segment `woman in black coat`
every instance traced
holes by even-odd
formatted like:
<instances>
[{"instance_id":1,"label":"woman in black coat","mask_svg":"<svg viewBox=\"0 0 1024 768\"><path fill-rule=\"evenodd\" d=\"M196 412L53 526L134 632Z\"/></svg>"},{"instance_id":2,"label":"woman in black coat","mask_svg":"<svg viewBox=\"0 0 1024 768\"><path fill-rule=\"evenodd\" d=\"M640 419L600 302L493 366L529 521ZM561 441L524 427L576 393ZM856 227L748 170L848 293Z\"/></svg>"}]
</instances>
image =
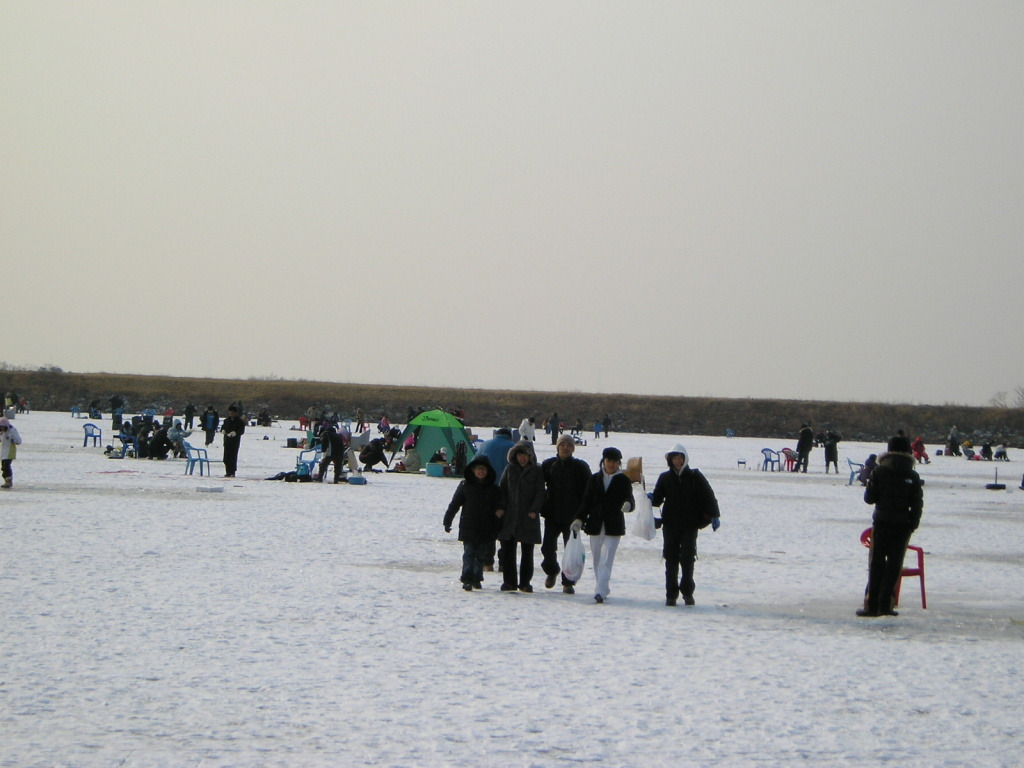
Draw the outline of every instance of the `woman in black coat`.
<instances>
[{"instance_id":1,"label":"woman in black coat","mask_svg":"<svg viewBox=\"0 0 1024 768\"><path fill-rule=\"evenodd\" d=\"M595 602L602 604L610 592L610 576L619 542L626 531L624 514L636 508L630 479L619 471L623 454L616 448L610 447L603 450L600 471L592 475L586 487L580 509L571 527L573 531L583 530L589 535L596 582Z\"/></svg>"},{"instance_id":2,"label":"woman in black coat","mask_svg":"<svg viewBox=\"0 0 1024 768\"><path fill-rule=\"evenodd\" d=\"M501 508L497 514L503 522L498 537L500 544L498 556L503 576L502 591L516 591L533 592L531 582L534 571L534 546L542 542L540 516L545 500L544 478L535 456L532 441L523 440L513 446L508 453L508 465L500 481L501 499ZM518 575L516 565L516 543L521 545L521 556Z\"/></svg>"}]
</instances>

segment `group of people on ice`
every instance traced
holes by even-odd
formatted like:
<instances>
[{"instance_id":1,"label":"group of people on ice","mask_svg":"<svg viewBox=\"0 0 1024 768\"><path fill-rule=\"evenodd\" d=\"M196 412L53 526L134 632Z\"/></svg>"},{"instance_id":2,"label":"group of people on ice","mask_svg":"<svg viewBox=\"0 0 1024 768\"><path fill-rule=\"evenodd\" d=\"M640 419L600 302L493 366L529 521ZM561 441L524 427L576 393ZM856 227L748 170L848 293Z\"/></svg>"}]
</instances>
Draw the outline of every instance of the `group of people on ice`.
<instances>
[{"instance_id":1,"label":"group of people on ice","mask_svg":"<svg viewBox=\"0 0 1024 768\"><path fill-rule=\"evenodd\" d=\"M534 548L540 544L546 589L554 588L560 577L563 593L574 594L577 580L563 571L558 559L558 540L565 546L584 532L589 538L595 581L594 601L602 604L611 592L611 575L619 542L626 533L625 515L636 507L633 482L621 471L622 453L615 447L604 448L597 473L574 454L576 442L569 433L556 437L556 455L538 464L532 440L526 439L513 443L505 430L488 443L508 442L507 452L494 461L487 442L468 465L444 515L442 524L448 533L459 514L458 537L463 544L461 581L463 590L482 589L483 573L493 569L495 544L497 540L497 558L502 577L501 592L533 592ZM662 473L649 497L652 505L661 508L661 516L655 523L663 530L667 605L676 605L681 594L686 605L694 605L694 569L698 532L709 525L718 529L721 516L716 498L706 478L689 464L689 454L681 444L666 453L667 470ZM499 474L494 463L500 463L503 471Z\"/></svg>"}]
</instances>

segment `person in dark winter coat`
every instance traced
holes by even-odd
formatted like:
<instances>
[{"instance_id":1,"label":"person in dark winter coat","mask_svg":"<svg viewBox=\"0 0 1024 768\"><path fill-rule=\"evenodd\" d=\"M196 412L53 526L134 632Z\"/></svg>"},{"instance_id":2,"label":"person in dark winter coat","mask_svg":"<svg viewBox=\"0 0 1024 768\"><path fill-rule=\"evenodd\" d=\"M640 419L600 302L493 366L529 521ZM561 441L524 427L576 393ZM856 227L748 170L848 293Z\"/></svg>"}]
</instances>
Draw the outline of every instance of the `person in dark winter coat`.
<instances>
[{"instance_id":1,"label":"person in dark winter coat","mask_svg":"<svg viewBox=\"0 0 1024 768\"><path fill-rule=\"evenodd\" d=\"M825 460L826 474L828 474L830 465L834 466L836 474L839 474L838 465L838 444L842 439L840 435L833 430L829 429L824 436L823 444Z\"/></svg>"},{"instance_id":2,"label":"person in dark winter coat","mask_svg":"<svg viewBox=\"0 0 1024 768\"><path fill-rule=\"evenodd\" d=\"M533 591L531 583L534 570L534 546L542 541L541 534L540 515L545 498L543 473L537 464L532 441L523 439L508 451L508 465L500 481L501 505L498 515L501 519L502 525L497 537L500 543L498 556L503 576L502 591ZM518 573L516 563L516 543L522 548Z\"/></svg>"},{"instance_id":3,"label":"person in dark winter coat","mask_svg":"<svg viewBox=\"0 0 1024 768\"><path fill-rule=\"evenodd\" d=\"M148 451L148 458L162 460L166 459L173 446L172 442L168 436L168 430L166 426L161 425L153 434L149 442Z\"/></svg>"},{"instance_id":4,"label":"person in dark winter coat","mask_svg":"<svg viewBox=\"0 0 1024 768\"><path fill-rule=\"evenodd\" d=\"M212 444L220 423L219 414L210 404L201 417L201 426L205 434L205 445L208 446Z\"/></svg>"},{"instance_id":5,"label":"person in dark winter coat","mask_svg":"<svg viewBox=\"0 0 1024 768\"><path fill-rule=\"evenodd\" d=\"M875 505L869 559L869 574L863 607L856 612L858 616L869 617L884 615L898 615L895 610L895 590L902 571L906 549L912 534L919 526L923 510L923 483L914 468L915 464L909 439L904 436L897 436L890 439L887 452L881 456L869 479L864 495L864 502Z\"/></svg>"},{"instance_id":6,"label":"person in dark winter coat","mask_svg":"<svg viewBox=\"0 0 1024 768\"><path fill-rule=\"evenodd\" d=\"M511 437L512 433L511 428L503 427L495 430L492 439L485 441L476 454L486 456L494 469L496 474L496 484L501 479L508 464L508 452L515 444ZM492 539L488 546L483 560L485 571L493 571L494 567L496 550L495 541Z\"/></svg>"},{"instance_id":7,"label":"person in dark winter coat","mask_svg":"<svg viewBox=\"0 0 1024 768\"><path fill-rule=\"evenodd\" d=\"M799 431L796 450L798 455L797 461L793 471L806 473L808 468L809 460L809 456L814 444L814 437L812 429L806 424L803 424Z\"/></svg>"},{"instance_id":8,"label":"person in dark winter coat","mask_svg":"<svg viewBox=\"0 0 1024 768\"><path fill-rule=\"evenodd\" d=\"M495 481L495 471L485 456L478 456L468 463L465 469L464 480L460 482L445 513L443 523L446 532L450 532L455 515L461 510L457 539L463 543L462 571L460 579L464 590L481 589L483 577L483 562L486 556L488 542L493 544L500 521L496 514L500 506L501 492Z\"/></svg>"},{"instance_id":9,"label":"person in dark winter coat","mask_svg":"<svg viewBox=\"0 0 1024 768\"><path fill-rule=\"evenodd\" d=\"M546 499L541 513L544 520L544 531L541 551L543 556L542 569L546 575L545 588L552 589L561 570L559 563L557 551L560 536L564 545L568 540L571 524L582 502L584 491L591 476L590 466L584 461L574 457L575 442L569 434L561 434L556 443L557 456L546 459L541 466L546 486ZM563 593L573 594L575 582L562 575Z\"/></svg>"},{"instance_id":10,"label":"person in dark winter coat","mask_svg":"<svg viewBox=\"0 0 1024 768\"><path fill-rule=\"evenodd\" d=\"M347 428L341 433L333 423L328 422L321 430L320 437L321 454L322 458L319 465L317 479L322 480L329 466L333 463L333 483L341 483L344 472L347 449Z\"/></svg>"},{"instance_id":11,"label":"person in dark winter coat","mask_svg":"<svg viewBox=\"0 0 1024 768\"><path fill-rule=\"evenodd\" d=\"M388 465L388 460L386 455L385 442L385 438L373 438L367 445L362 448L358 457L359 461L363 464L363 471L381 471L372 469L377 463L383 463L386 468Z\"/></svg>"},{"instance_id":12,"label":"person in dark winter coat","mask_svg":"<svg viewBox=\"0 0 1024 768\"><path fill-rule=\"evenodd\" d=\"M678 444L665 455L668 469L658 477L651 499L652 506L662 508L660 522L663 534L663 555L665 562L666 590L666 605L675 606L680 592L686 605L694 605L694 570L698 531L710 524L715 531L720 525L720 513L718 503L710 484L700 471L689 466L688 453L683 445ZM683 570L680 580L680 565Z\"/></svg>"},{"instance_id":13,"label":"person in dark winter coat","mask_svg":"<svg viewBox=\"0 0 1024 768\"><path fill-rule=\"evenodd\" d=\"M234 478L237 470L237 459L241 437L245 430L245 420L239 416L239 410L234 404L228 407L228 415L224 420L221 426L221 430L223 434L223 460L225 468L225 477Z\"/></svg>"},{"instance_id":14,"label":"person in dark winter coat","mask_svg":"<svg viewBox=\"0 0 1024 768\"><path fill-rule=\"evenodd\" d=\"M595 601L602 604L610 592L610 577L619 542L626 531L624 514L633 510L635 505L630 478L620 472L622 453L616 448L610 447L603 450L600 470L588 480L581 505L571 526L572 531L584 530L589 536L596 583Z\"/></svg>"}]
</instances>

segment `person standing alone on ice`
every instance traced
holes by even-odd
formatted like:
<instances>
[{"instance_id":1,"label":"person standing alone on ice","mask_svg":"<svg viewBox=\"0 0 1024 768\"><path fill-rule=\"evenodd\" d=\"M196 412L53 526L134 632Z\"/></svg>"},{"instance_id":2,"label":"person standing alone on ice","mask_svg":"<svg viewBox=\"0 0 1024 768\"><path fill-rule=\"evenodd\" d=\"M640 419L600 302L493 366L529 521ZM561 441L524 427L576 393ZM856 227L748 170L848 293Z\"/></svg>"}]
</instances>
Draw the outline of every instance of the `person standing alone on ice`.
<instances>
[{"instance_id":1,"label":"person standing alone on ice","mask_svg":"<svg viewBox=\"0 0 1024 768\"><path fill-rule=\"evenodd\" d=\"M801 426L799 431L796 450L798 455L797 461L794 467L793 471L806 473L808 468L810 453L814 444L814 437L812 429L806 423Z\"/></svg>"},{"instance_id":2,"label":"person standing alone on ice","mask_svg":"<svg viewBox=\"0 0 1024 768\"><path fill-rule=\"evenodd\" d=\"M909 439L904 436L895 436L888 441L888 452L881 456L868 481L864 496L864 502L875 505L872 521L868 582L863 607L855 612L860 617L895 616L895 590L902 571L906 549L912 534L919 525L923 510L923 483L914 469L914 460Z\"/></svg>"},{"instance_id":3,"label":"person standing alone on ice","mask_svg":"<svg viewBox=\"0 0 1024 768\"><path fill-rule=\"evenodd\" d=\"M17 446L22 443L22 439L18 431L6 416L1 416L0 421L0 467L2 465L3 489L9 489L13 487L13 480L12 463L16 456Z\"/></svg>"},{"instance_id":4,"label":"person standing alone on ice","mask_svg":"<svg viewBox=\"0 0 1024 768\"><path fill-rule=\"evenodd\" d=\"M225 468L225 477L234 478L237 468L237 459L241 436L245 430L245 421L238 414L237 406L231 405L228 409L228 416L224 419L221 429L224 435L223 448L223 460Z\"/></svg>"},{"instance_id":5,"label":"person standing alone on ice","mask_svg":"<svg viewBox=\"0 0 1024 768\"><path fill-rule=\"evenodd\" d=\"M660 475L651 496L652 506L662 507L660 522L663 534L663 556L665 560L666 590L666 605L674 607L681 592L686 605L694 605L694 568L699 530L710 524L715 531L721 523L718 503L710 484L700 471L689 466L688 453L680 443L665 455L669 469ZM682 566L682 578L678 575Z\"/></svg>"},{"instance_id":6,"label":"person standing alone on ice","mask_svg":"<svg viewBox=\"0 0 1024 768\"><path fill-rule=\"evenodd\" d=\"M630 478L620 472L622 455L618 448L610 447L603 450L600 470L591 476L586 487L581 505L571 526L571 530L577 532L582 529L589 536L596 583L595 602L603 603L610 593L610 577L619 541L626 531L624 514L633 510L635 505Z\"/></svg>"}]
</instances>

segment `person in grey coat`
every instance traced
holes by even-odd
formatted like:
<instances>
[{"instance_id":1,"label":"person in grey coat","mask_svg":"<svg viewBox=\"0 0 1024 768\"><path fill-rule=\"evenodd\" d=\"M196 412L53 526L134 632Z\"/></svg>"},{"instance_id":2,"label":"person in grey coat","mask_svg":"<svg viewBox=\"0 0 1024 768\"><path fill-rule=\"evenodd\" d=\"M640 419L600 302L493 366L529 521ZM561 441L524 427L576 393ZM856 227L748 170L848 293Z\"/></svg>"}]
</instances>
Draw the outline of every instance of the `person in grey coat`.
<instances>
[{"instance_id":1,"label":"person in grey coat","mask_svg":"<svg viewBox=\"0 0 1024 768\"><path fill-rule=\"evenodd\" d=\"M542 542L540 516L545 501L544 476L537 463L532 441L523 440L513 446L508 453L508 465L503 474L499 485L501 492L501 507L497 513L502 522L498 538L500 543L498 557L503 577L502 591L533 591L531 583L534 571L534 546ZM519 567L517 575L516 552L517 542L521 548Z\"/></svg>"}]
</instances>

